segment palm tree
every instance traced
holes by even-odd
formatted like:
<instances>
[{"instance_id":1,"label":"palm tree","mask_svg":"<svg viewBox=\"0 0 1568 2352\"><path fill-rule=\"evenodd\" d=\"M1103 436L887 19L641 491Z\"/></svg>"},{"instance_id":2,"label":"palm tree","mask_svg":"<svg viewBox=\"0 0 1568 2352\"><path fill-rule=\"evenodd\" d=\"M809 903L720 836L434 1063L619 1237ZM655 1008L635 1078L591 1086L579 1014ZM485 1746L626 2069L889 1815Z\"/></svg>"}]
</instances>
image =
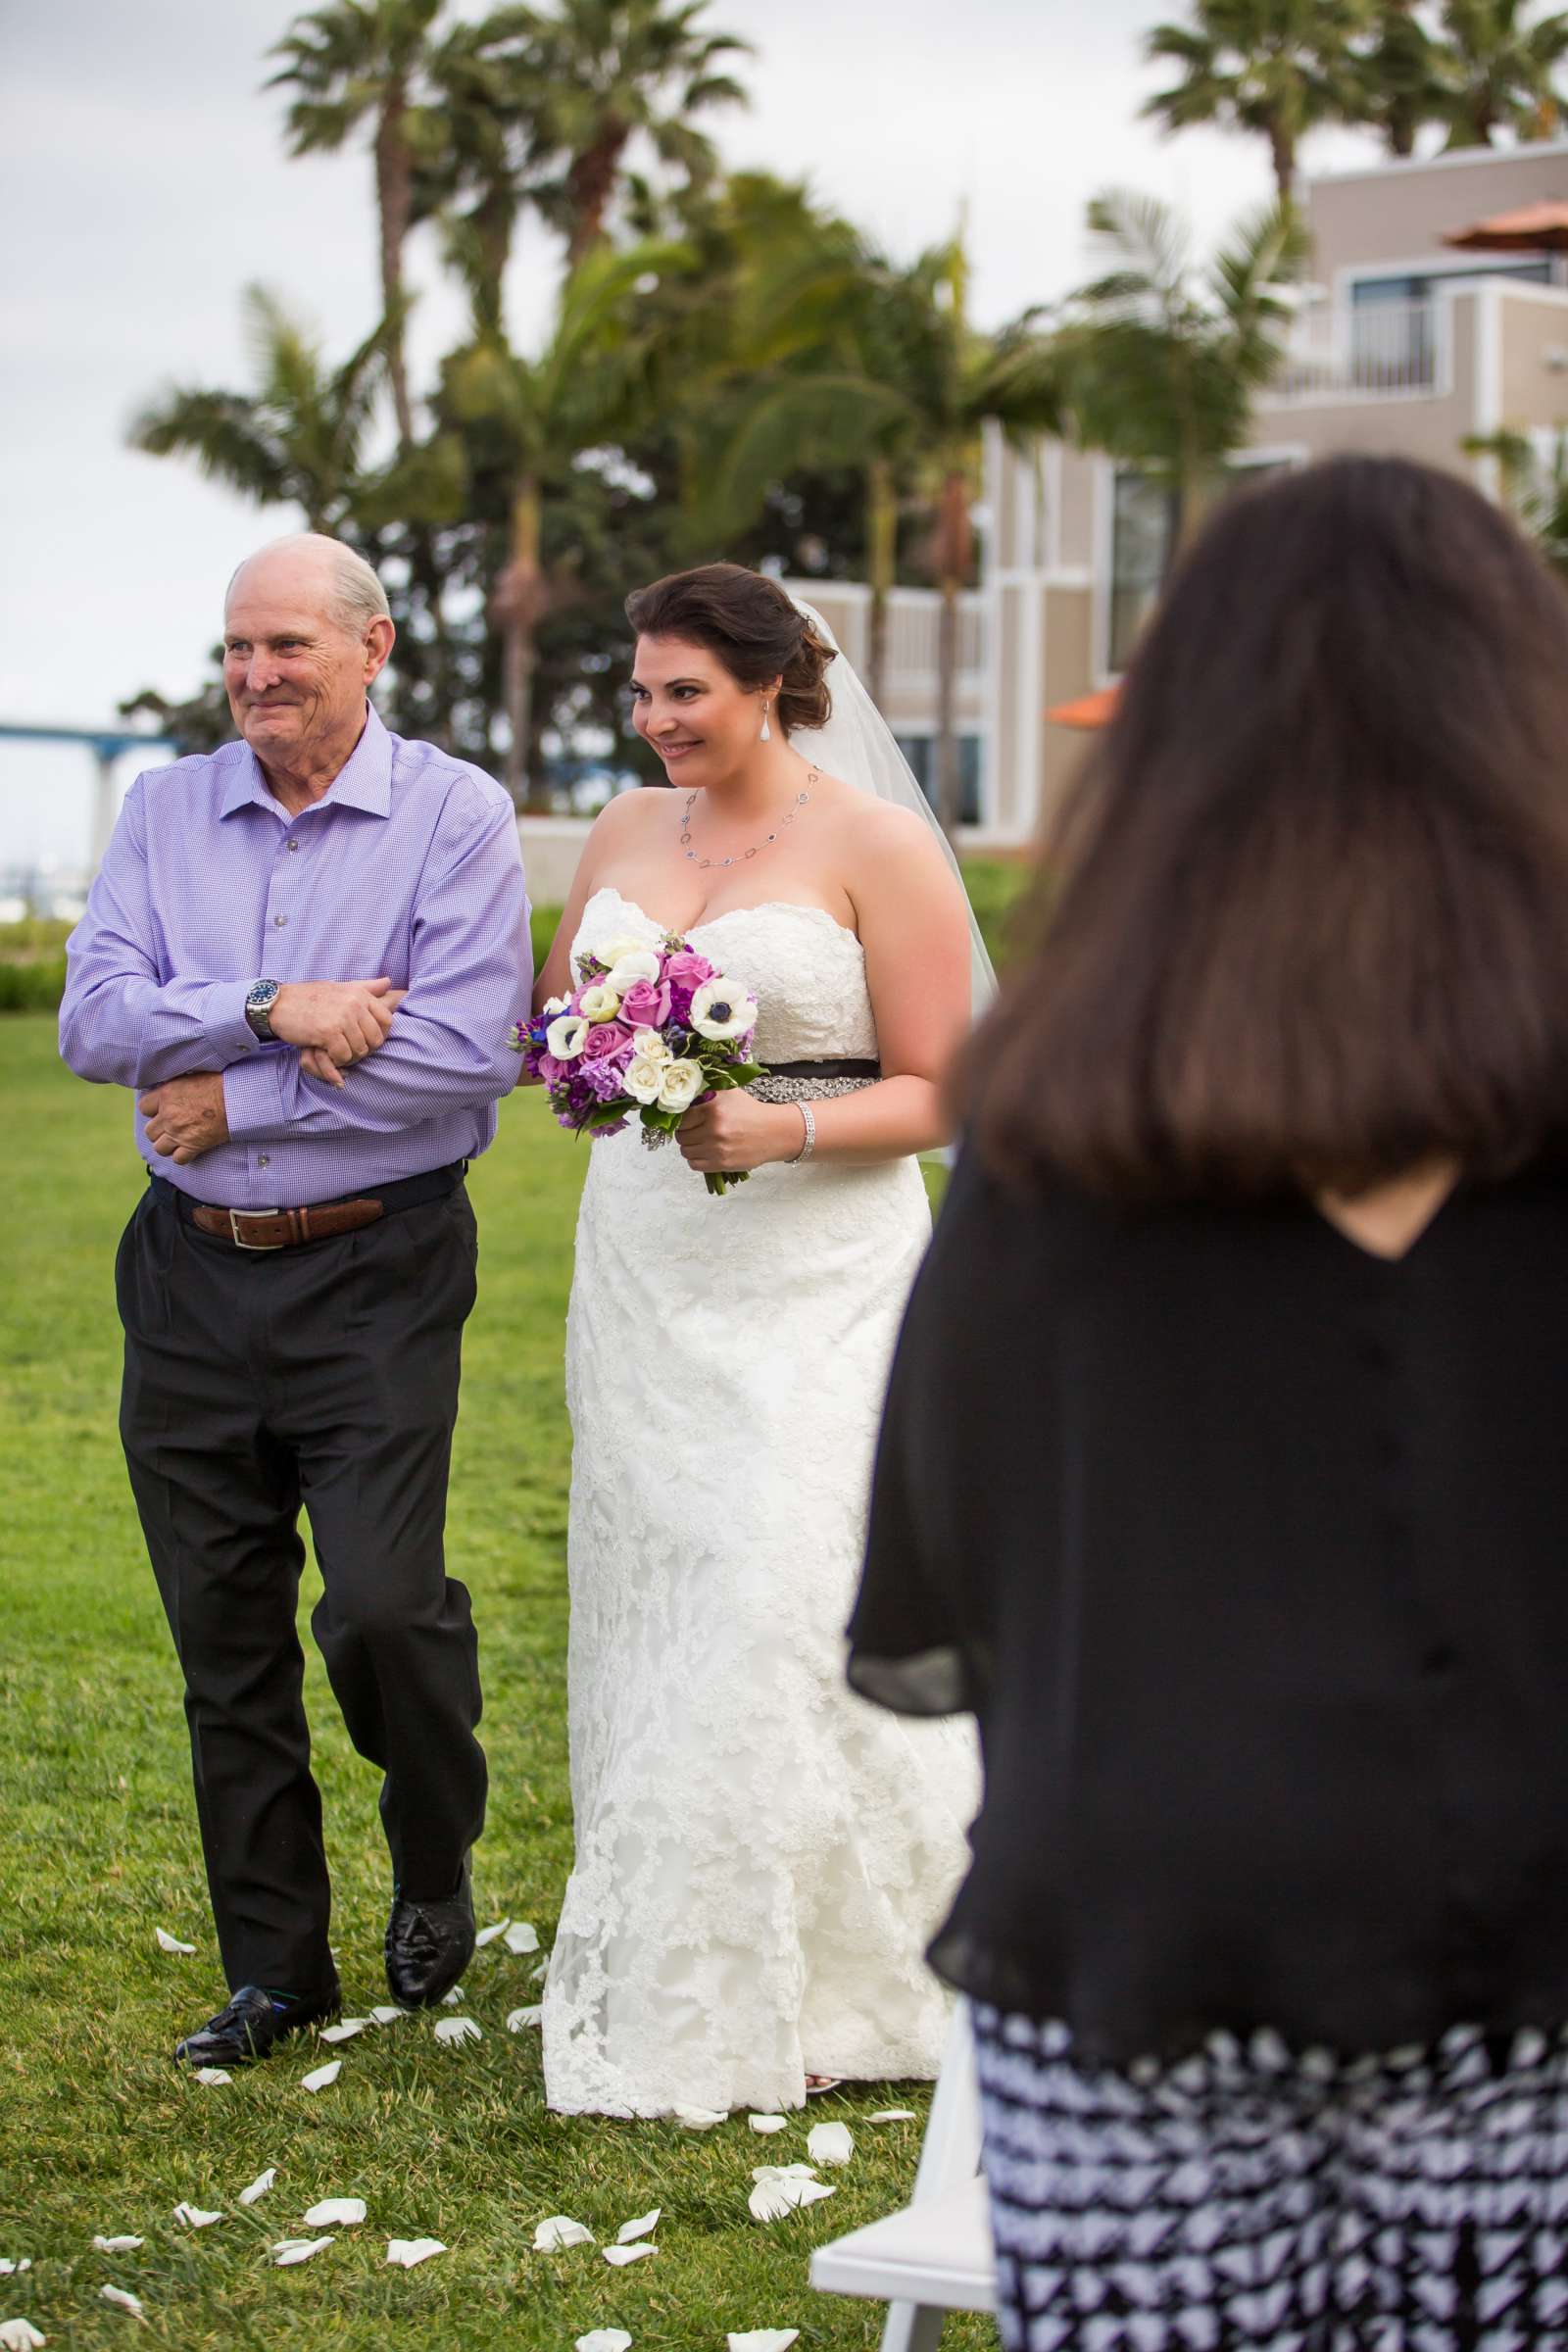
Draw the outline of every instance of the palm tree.
<instances>
[{"instance_id":1,"label":"palm tree","mask_svg":"<svg viewBox=\"0 0 1568 2352\"><path fill-rule=\"evenodd\" d=\"M439 409L468 445L472 466L504 476L510 485L507 561L494 585L489 608L502 639L504 704L510 734L504 779L519 806L524 804L533 732L532 686L539 622L571 589L568 567L547 565L542 551L547 501L564 490L584 454L601 447L645 408L650 356L636 330L631 296L641 282L686 265L683 248L645 243L623 249L598 248L566 274L546 347L531 360L514 352L499 331L484 331L446 364Z\"/></svg>"},{"instance_id":2,"label":"palm tree","mask_svg":"<svg viewBox=\"0 0 1568 2352\"><path fill-rule=\"evenodd\" d=\"M296 504L308 528L337 536L349 522L364 485L363 454L382 377L389 330L386 320L338 368L327 369L317 341L267 289L253 285L245 290L243 303L256 372L255 389L244 393L202 387L172 387L145 409L128 429L129 446L156 456L179 454L193 458L202 471L261 505Z\"/></svg>"},{"instance_id":3,"label":"palm tree","mask_svg":"<svg viewBox=\"0 0 1568 2352\"><path fill-rule=\"evenodd\" d=\"M1568 585L1568 429L1558 429L1551 450L1545 454L1529 435L1507 428L1492 436L1468 437L1462 444L1467 454L1497 459L1504 498L1524 528L1534 537L1546 562Z\"/></svg>"},{"instance_id":4,"label":"palm tree","mask_svg":"<svg viewBox=\"0 0 1568 2352\"><path fill-rule=\"evenodd\" d=\"M1426 123L1446 119L1451 99L1451 83L1446 70L1446 51L1417 14L1417 0L1377 0L1376 23L1369 41L1357 50L1354 73L1359 94L1353 109L1355 119L1381 132L1389 155L1405 160L1414 155L1417 135Z\"/></svg>"},{"instance_id":5,"label":"palm tree","mask_svg":"<svg viewBox=\"0 0 1568 2352\"><path fill-rule=\"evenodd\" d=\"M1444 0L1441 22L1453 84L1445 110L1450 124L1449 149L1493 145L1496 130L1507 129L1526 139L1553 136L1568 114L1568 90L1557 77L1557 70L1568 55L1568 14L1558 14L1526 24L1527 0Z\"/></svg>"},{"instance_id":6,"label":"palm tree","mask_svg":"<svg viewBox=\"0 0 1568 2352\"><path fill-rule=\"evenodd\" d=\"M1308 246L1299 219L1290 208L1273 206L1246 222L1206 269L1195 268L1188 231L1173 211L1156 199L1119 190L1102 194L1091 204L1088 225L1113 267L1069 299L1054 341L1076 432L1081 441L1149 471L1174 493L1177 544L1192 532L1228 457L1245 444L1254 396L1278 371L1293 306L1286 288L1303 270Z\"/></svg>"},{"instance_id":7,"label":"palm tree","mask_svg":"<svg viewBox=\"0 0 1568 2352\"><path fill-rule=\"evenodd\" d=\"M701 186L716 169L714 149L694 119L716 106L746 104L746 91L720 65L724 59L750 53L749 43L700 26L709 0L559 0L558 14L534 19L528 65L536 97L535 145L546 174L534 189L535 201L566 237L569 265L577 264L604 233L629 145L638 138L651 145L660 164L673 169L687 186Z\"/></svg>"},{"instance_id":8,"label":"palm tree","mask_svg":"<svg viewBox=\"0 0 1568 2352\"><path fill-rule=\"evenodd\" d=\"M1357 77L1351 43L1369 23L1372 0L1194 0L1191 24L1160 24L1146 37L1146 55L1152 60L1169 60L1181 68L1181 79L1150 100L1143 110L1172 131L1198 124L1215 123L1267 138L1281 204L1293 199L1299 141L1316 124L1354 115Z\"/></svg>"},{"instance_id":9,"label":"palm tree","mask_svg":"<svg viewBox=\"0 0 1568 2352\"><path fill-rule=\"evenodd\" d=\"M413 223L416 161L420 148L438 135L425 101L430 29L445 0L330 0L330 4L302 15L270 54L285 61L265 86L292 85L296 92L286 119L291 154L340 150L362 126L369 125L374 162L383 318L392 323L388 348L388 374L401 449L407 451L416 439L401 327L407 309L402 256Z\"/></svg>"}]
</instances>

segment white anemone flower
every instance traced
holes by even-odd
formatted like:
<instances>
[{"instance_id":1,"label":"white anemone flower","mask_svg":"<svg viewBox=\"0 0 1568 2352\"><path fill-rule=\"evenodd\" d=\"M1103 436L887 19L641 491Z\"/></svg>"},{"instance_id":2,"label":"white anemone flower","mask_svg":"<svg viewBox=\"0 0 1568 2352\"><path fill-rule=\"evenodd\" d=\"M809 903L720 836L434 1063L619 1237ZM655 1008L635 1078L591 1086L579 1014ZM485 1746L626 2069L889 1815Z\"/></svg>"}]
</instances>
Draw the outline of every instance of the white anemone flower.
<instances>
[{"instance_id":1,"label":"white anemone flower","mask_svg":"<svg viewBox=\"0 0 1568 2352\"><path fill-rule=\"evenodd\" d=\"M653 1104L659 1102L665 1065L642 1055L636 1055L628 1065L621 1079L622 1089L629 1098L640 1104Z\"/></svg>"},{"instance_id":2,"label":"white anemone flower","mask_svg":"<svg viewBox=\"0 0 1568 2352\"><path fill-rule=\"evenodd\" d=\"M660 973L662 959L650 949L634 945L625 946L612 957L606 984L619 996L623 996L636 981L657 982Z\"/></svg>"},{"instance_id":3,"label":"white anemone flower","mask_svg":"<svg viewBox=\"0 0 1568 2352\"><path fill-rule=\"evenodd\" d=\"M541 1008L544 1014L553 1018L568 1010L570 1005L570 997L559 995L548 998Z\"/></svg>"},{"instance_id":4,"label":"white anemone flower","mask_svg":"<svg viewBox=\"0 0 1568 2352\"><path fill-rule=\"evenodd\" d=\"M697 1061L690 1059L673 1060L662 1070L658 1099L659 1107L665 1110L683 1112L690 1108L707 1084L706 1075Z\"/></svg>"},{"instance_id":5,"label":"white anemone flower","mask_svg":"<svg viewBox=\"0 0 1568 2352\"><path fill-rule=\"evenodd\" d=\"M730 1041L748 1032L756 1026L758 1010L756 1001L743 986L722 976L717 976L702 986L692 998L690 1024L700 1036L712 1041Z\"/></svg>"},{"instance_id":6,"label":"white anemone flower","mask_svg":"<svg viewBox=\"0 0 1568 2352\"><path fill-rule=\"evenodd\" d=\"M589 1031L590 1023L581 1014L564 1014L553 1020L547 1033L547 1049L557 1060L571 1060L580 1056Z\"/></svg>"},{"instance_id":7,"label":"white anemone flower","mask_svg":"<svg viewBox=\"0 0 1568 2352\"><path fill-rule=\"evenodd\" d=\"M620 1007L620 997L610 985L602 983L594 985L583 991L579 999L580 1015L592 1025L601 1025L614 1018Z\"/></svg>"}]
</instances>

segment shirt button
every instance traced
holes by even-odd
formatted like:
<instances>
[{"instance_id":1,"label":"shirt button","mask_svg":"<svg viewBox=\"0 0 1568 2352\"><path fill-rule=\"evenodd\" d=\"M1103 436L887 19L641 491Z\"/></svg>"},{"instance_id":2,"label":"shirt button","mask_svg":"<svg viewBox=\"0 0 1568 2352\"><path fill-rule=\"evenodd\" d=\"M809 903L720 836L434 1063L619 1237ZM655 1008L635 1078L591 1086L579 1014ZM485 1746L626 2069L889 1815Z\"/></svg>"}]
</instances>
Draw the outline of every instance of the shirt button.
<instances>
[{"instance_id":1,"label":"shirt button","mask_svg":"<svg viewBox=\"0 0 1568 2352\"><path fill-rule=\"evenodd\" d=\"M280 913L273 916L274 927L285 927L287 920L287 915Z\"/></svg>"},{"instance_id":2,"label":"shirt button","mask_svg":"<svg viewBox=\"0 0 1568 2352\"><path fill-rule=\"evenodd\" d=\"M287 843L287 848L289 852L297 852L300 846L298 840L294 839L290 839Z\"/></svg>"},{"instance_id":3,"label":"shirt button","mask_svg":"<svg viewBox=\"0 0 1568 2352\"><path fill-rule=\"evenodd\" d=\"M270 1156L266 1153L261 1153L258 1157L258 1166L265 1169L270 1163Z\"/></svg>"}]
</instances>

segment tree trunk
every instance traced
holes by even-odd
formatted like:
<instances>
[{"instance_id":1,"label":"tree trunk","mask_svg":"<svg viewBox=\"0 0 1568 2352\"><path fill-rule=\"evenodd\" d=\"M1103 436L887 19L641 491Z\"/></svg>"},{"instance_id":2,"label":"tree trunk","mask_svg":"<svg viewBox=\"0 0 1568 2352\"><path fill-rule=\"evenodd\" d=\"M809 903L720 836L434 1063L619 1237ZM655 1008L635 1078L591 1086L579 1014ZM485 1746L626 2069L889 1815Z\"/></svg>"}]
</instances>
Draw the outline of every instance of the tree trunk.
<instances>
[{"instance_id":1,"label":"tree trunk","mask_svg":"<svg viewBox=\"0 0 1568 2352\"><path fill-rule=\"evenodd\" d=\"M387 350L388 372L398 432L400 454L406 454L414 443L415 431L407 379L403 325L403 255L412 217L412 164L402 127L407 92L400 76L389 83L380 111L374 151L380 244L380 262L383 316L391 322Z\"/></svg>"},{"instance_id":2,"label":"tree trunk","mask_svg":"<svg viewBox=\"0 0 1568 2352\"><path fill-rule=\"evenodd\" d=\"M884 708L890 592L895 579L898 507L892 464L884 458L876 458L869 465L867 482L867 565L870 590L866 683L871 699L880 710Z\"/></svg>"},{"instance_id":3,"label":"tree trunk","mask_svg":"<svg viewBox=\"0 0 1568 2352\"><path fill-rule=\"evenodd\" d=\"M951 842L956 840L962 813L962 795L956 721L956 696L959 654L959 598L968 576L971 540L967 476L961 466L950 465L940 491L937 539L939 579L942 601L939 618L938 694L935 792L935 810Z\"/></svg>"},{"instance_id":4,"label":"tree trunk","mask_svg":"<svg viewBox=\"0 0 1568 2352\"><path fill-rule=\"evenodd\" d=\"M1279 201L1282 206L1290 206L1294 201L1296 171L1296 142L1294 134L1277 116L1269 124L1269 140Z\"/></svg>"},{"instance_id":5,"label":"tree trunk","mask_svg":"<svg viewBox=\"0 0 1568 2352\"><path fill-rule=\"evenodd\" d=\"M531 797L527 771L532 729L532 693L535 664L535 634L542 604L540 562L540 494L537 480L525 476L514 500L512 559L495 595L503 625L503 699L510 734L504 778L515 806L522 808Z\"/></svg>"},{"instance_id":6,"label":"tree trunk","mask_svg":"<svg viewBox=\"0 0 1568 2352\"><path fill-rule=\"evenodd\" d=\"M568 267L575 267L604 233L605 220L616 183L621 157L630 134L629 126L611 117L602 126L593 143L574 158L567 173L566 186L570 218L567 258Z\"/></svg>"}]
</instances>

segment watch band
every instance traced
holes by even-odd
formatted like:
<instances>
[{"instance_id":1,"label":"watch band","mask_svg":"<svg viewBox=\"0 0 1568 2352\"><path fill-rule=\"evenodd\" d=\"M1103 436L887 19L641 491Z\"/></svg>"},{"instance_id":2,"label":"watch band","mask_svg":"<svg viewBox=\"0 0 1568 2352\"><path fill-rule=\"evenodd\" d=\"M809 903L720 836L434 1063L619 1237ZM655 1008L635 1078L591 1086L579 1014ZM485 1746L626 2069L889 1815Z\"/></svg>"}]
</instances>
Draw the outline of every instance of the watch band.
<instances>
[{"instance_id":1,"label":"watch band","mask_svg":"<svg viewBox=\"0 0 1568 2352\"><path fill-rule=\"evenodd\" d=\"M260 1043L277 1042L270 1020L270 1009L281 990L282 983L270 978L262 978L253 982L247 993L245 1007L245 1020Z\"/></svg>"}]
</instances>

